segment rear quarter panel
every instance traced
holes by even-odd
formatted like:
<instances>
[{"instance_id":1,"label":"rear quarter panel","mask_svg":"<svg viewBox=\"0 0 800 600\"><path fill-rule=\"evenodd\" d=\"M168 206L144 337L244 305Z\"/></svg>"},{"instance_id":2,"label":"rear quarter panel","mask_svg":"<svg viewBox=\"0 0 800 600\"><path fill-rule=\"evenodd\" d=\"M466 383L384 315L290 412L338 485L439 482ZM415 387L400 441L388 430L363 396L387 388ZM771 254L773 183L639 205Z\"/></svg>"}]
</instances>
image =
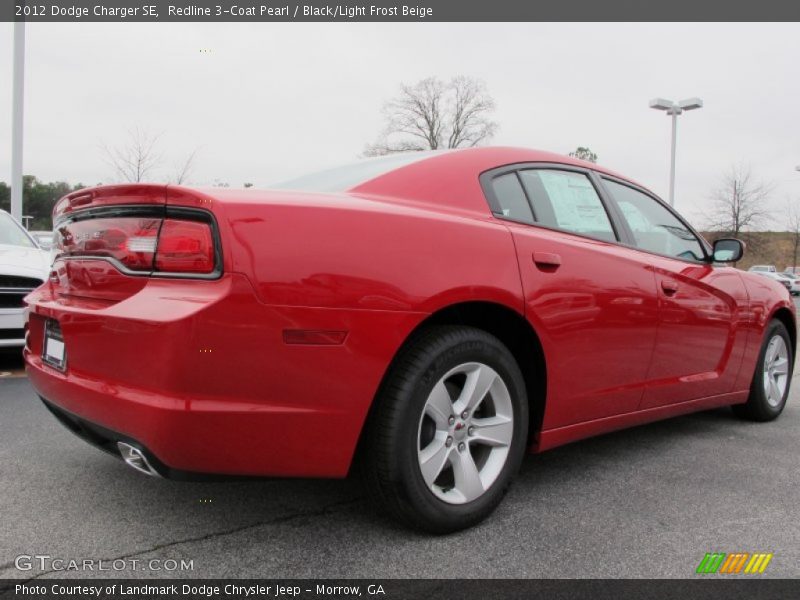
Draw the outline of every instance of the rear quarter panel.
<instances>
[{"instance_id":1,"label":"rear quarter panel","mask_svg":"<svg viewBox=\"0 0 800 600\"><path fill-rule=\"evenodd\" d=\"M465 300L481 300L501 303L522 313L523 304L519 274L512 238L507 228L489 218L474 218L458 213L439 212L420 206L406 205L366 197L307 195L300 197L289 195L286 202L266 204L244 200L223 203L218 208L228 228L231 270L245 275L251 280L259 298L266 304L341 309L430 313L446 305Z\"/></svg>"},{"instance_id":2,"label":"rear quarter panel","mask_svg":"<svg viewBox=\"0 0 800 600\"><path fill-rule=\"evenodd\" d=\"M194 354L181 371L169 370L178 396L204 399L207 411L192 411L210 418L197 429L206 432L222 419L234 419L232 408L247 417L237 421L230 447L243 449L241 455L265 457L263 466L255 459L236 467L237 472L340 477L347 472L361 429L386 369L407 337L431 312L458 302L479 300L500 303L523 314L521 283L511 234L505 226L485 217L436 211L419 203L390 202L375 198L288 193L208 195L174 190L169 201L213 210L217 220L224 249L225 276L247 281L237 302L209 308L203 318L192 321L181 340L193 343ZM282 332L289 330L346 331L342 345L287 344ZM209 465L210 457L204 457L203 469L228 470L238 454L219 458L225 462ZM183 448L176 464L187 464L201 449ZM199 359L213 361L214 368L196 369ZM226 373L237 373L236 377L219 377Z\"/></svg>"}]
</instances>

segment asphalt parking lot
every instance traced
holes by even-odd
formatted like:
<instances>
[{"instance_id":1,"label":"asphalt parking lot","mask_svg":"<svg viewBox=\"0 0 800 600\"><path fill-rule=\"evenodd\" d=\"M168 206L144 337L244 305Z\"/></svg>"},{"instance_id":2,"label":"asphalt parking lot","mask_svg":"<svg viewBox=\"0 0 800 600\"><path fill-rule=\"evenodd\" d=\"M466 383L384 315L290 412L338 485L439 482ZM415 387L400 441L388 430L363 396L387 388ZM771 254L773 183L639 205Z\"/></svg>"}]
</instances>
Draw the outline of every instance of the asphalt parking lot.
<instances>
[{"instance_id":1,"label":"asphalt parking lot","mask_svg":"<svg viewBox=\"0 0 800 600\"><path fill-rule=\"evenodd\" d=\"M800 577L800 448L800 394L797 377L784 415L772 424L740 422L726 409L714 410L594 438L528 458L514 487L495 515L477 528L442 538L405 531L368 507L357 481L286 480L214 483L178 483L142 476L76 438L55 421L37 399L12 357L3 356L0 371L13 373L0 378L0 578L91 577L91 572L57 572L47 569L17 570L14 559L20 555L44 555L66 559L127 559L125 570L94 573L101 576L154 577L388 578L489 577L576 578L696 577L695 569L706 552L773 552L765 577ZM192 561L192 571L167 571L165 559ZM151 559L161 559L162 571L145 570Z\"/></svg>"}]
</instances>

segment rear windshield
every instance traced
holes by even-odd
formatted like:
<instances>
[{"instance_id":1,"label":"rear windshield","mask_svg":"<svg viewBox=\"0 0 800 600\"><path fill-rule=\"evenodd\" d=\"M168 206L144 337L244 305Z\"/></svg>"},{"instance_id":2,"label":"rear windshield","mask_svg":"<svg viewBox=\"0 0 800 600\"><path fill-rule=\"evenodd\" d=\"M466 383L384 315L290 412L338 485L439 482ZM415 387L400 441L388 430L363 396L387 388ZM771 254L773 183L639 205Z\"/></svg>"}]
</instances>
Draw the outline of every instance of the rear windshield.
<instances>
[{"instance_id":1,"label":"rear windshield","mask_svg":"<svg viewBox=\"0 0 800 600\"><path fill-rule=\"evenodd\" d=\"M361 184L394 170L443 152L444 151L421 151L417 152L404 152L391 155L365 159L349 164L317 172L272 185L270 188L275 189L320 192L339 192L354 188Z\"/></svg>"},{"instance_id":2,"label":"rear windshield","mask_svg":"<svg viewBox=\"0 0 800 600\"><path fill-rule=\"evenodd\" d=\"M0 244L27 247L35 247L34 243L25 232L21 226L16 223L9 214L0 211Z\"/></svg>"}]
</instances>

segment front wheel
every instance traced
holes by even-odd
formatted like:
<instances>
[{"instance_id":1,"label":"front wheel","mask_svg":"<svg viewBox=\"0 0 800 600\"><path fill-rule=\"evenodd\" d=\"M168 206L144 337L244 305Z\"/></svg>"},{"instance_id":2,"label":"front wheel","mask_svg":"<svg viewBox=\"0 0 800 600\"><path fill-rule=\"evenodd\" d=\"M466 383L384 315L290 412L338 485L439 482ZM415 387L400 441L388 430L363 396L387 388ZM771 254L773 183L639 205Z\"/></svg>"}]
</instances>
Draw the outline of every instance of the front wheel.
<instances>
[{"instance_id":1,"label":"front wheel","mask_svg":"<svg viewBox=\"0 0 800 600\"><path fill-rule=\"evenodd\" d=\"M778 417L781 413L788 397L794 361L791 342L788 332L782 322L773 319L768 325L758 360L747 403L732 407L735 414L742 418L757 421L769 421Z\"/></svg>"},{"instance_id":2,"label":"front wheel","mask_svg":"<svg viewBox=\"0 0 800 600\"><path fill-rule=\"evenodd\" d=\"M365 478L372 498L384 509L407 524L435 533L452 532L475 524L489 515L500 502L520 465L526 448L528 425L528 410L524 380L514 357L497 338L479 329L457 326L431 327L420 335L398 356L376 401L375 411L370 420L364 452Z\"/></svg>"}]
</instances>

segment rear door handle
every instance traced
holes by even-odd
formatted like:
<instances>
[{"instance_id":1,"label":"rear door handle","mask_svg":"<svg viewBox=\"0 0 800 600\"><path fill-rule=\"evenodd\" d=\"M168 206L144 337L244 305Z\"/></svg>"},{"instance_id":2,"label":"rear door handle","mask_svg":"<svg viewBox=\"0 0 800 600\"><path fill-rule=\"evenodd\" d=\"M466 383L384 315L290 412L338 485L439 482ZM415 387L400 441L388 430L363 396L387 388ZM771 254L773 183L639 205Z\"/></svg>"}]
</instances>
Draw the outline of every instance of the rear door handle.
<instances>
[{"instance_id":1,"label":"rear door handle","mask_svg":"<svg viewBox=\"0 0 800 600\"><path fill-rule=\"evenodd\" d=\"M533 261L537 266L555 268L559 267L562 263L560 255L555 253L541 252L536 251L532 255Z\"/></svg>"},{"instance_id":2,"label":"rear door handle","mask_svg":"<svg viewBox=\"0 0 800 600\"><path fill-rule=\"evenodd\" d=\"M661 286L663 291L666 295L671 296L678 292L679 286L677 282L670 280L661 280Z\"/></svg>"}]
</instances>

